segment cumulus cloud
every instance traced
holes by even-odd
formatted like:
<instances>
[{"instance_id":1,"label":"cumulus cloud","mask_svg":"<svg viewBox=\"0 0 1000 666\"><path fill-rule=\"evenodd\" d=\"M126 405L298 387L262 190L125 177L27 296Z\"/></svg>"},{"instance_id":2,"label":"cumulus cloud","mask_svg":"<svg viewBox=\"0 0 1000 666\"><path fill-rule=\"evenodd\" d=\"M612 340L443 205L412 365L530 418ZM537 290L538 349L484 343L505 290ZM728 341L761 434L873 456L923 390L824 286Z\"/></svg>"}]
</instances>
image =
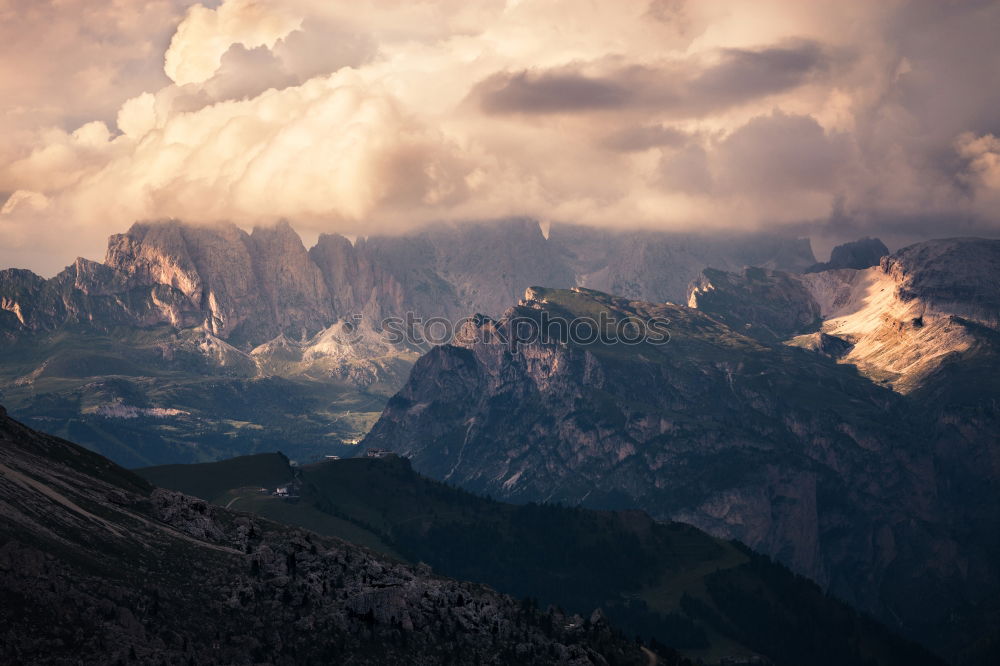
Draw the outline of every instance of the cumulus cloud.
<instances>
[{"instance_id":1,"label":"cumulus cloud","mask_svg":"<svg viewBox=\"0 0 1000 666\"><path fill-rule=\"evenodd\" d=\"M517 214L593 224L708 229L783 227L791 233L841 234L950 232L949 221L992 234L1000 192L1000 51L991 27L1000 22L1000 6L984 1L950 3L922 0L729 3L721 0L642 0L588 4L567 0L489 0L484 2L364 0L349 4L304 0L155 1L139 7L125 0L6 1L0 8L0 238L0 266L24 262L49 274L80 253L99 256L105 237L138 219L174 216L201 223L227 219L247 226L286 217L304 231L389 232L434 220L486 218Z\"/></svg>"},{"instance_id":2,"label":"cumulus cloud","mask_svg":"<svg viewBox=\"0 0 1000 666\"><path fill-rule=\"evenodd\" d=\"M222 58L235 43L251 49L258 47L272 48L280 39L300 27L302 19L280 3L266 3L255 0L228 0L216 9L211 9L197 3L191 7L178 27L165 54L164 71L176 84L201 83L212 77L222 64Z\"/></svg>"}]
</instances>

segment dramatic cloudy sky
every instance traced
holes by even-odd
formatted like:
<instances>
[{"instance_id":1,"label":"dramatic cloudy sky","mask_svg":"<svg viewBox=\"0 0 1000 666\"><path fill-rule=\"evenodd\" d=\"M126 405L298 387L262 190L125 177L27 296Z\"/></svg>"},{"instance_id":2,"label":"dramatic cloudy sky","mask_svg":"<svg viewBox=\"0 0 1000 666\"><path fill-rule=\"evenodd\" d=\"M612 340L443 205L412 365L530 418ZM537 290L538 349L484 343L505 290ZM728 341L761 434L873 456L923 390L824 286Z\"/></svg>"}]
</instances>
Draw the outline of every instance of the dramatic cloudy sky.
<instances>
[{"instance_id":1,"label":"dramatic cloudy sky","mask_svg":"<svg viewBox=\"0 0 1000 666\"><path fill-rule=\"evenodd\" d=\"M718 230L772 228L828 239L878 233L894 244L925 236L998 233L1000 216L1000 3L953 0L760 1L662 0L227 0L202 4L164 0L0 0L0 266L27 266L49 275L78 255L102 258L105 237L138 219L174 217L201 222L229 220L248 226L286 216L307 236L328 230L351 234L390 232L430 220L494 218L513 214L605 225Z\"/></svg>"}]
</instances>

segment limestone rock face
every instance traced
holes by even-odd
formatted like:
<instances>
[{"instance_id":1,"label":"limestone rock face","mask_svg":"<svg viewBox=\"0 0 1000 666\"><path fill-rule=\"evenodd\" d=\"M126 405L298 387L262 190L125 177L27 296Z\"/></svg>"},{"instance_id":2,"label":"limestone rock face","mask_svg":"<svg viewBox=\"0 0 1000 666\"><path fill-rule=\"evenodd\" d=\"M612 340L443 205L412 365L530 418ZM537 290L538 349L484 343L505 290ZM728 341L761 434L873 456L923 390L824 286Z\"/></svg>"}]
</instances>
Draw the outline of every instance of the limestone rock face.
<instances>
[{"instance_id":1,"label":"limestone rock face","mask_svg":"<svg viewBox=\"0 0 1000 666\"><path fill-rule=\"evenodd\" d=\"M355 246L348 238L335 234L321 234L316 245L309 249L309 256L322 273L335 312L342 313L360 314L369 321L379 321L391 313L404 312L406 297L402 286L395 276L390 272L367 251L367 241L360 238Z\"/></svg>"},{"instance_id":2,"label":"limestone rock face","mask_svg":"<svg viewBox=\"0 0 1000 666\"><path fill-rule=\"evenodd\" d=\"M845 269L802 275L802 282L821 308L824 333L844 339L854 346L842 361L855 365L873 380L885 382L902 393L919 389L943 362L995 346L994 339L1000 327L1000 287L993 278L1000 270L1000 241L980 239L947 239L916 244L884 258L878 266L858 271Z\"/></svg>"},{"instance_id":3,"label":"limestone rock face","mask_svg":"<svg viewBox=\"0 0 1000 666\"><path fill-rule=\"evenodd\" d=\"M106 265L80 258L53 279L45 280L28 271L13 269L0 271L0 335L14 336L20 333L34 334L50 331L64 325L93 327L98 330L107 330L117 326L145 326L166 322L178 327L193 326L200 322L200 314L181 291L165 284L136 281Z\"/></svg>"},{"instance_id":4,"label":"limestone rock face","mask_svg":"<svg viewBox=\"0 0 1000 666\"><path fill-rule=\"evenodd\" d=\"M519 298L527 286L537 284L573 286L575 277L570 267L561 262L555 247L545 239L536 220L516 218L499 223L489 224L471 224L429 229L426 236L434 248L434 264L436 272L455 287L460 317L479 312L492 315L500 314Z\"/></svg>"},{"instance_id":5,"label":"limestone rock face","mask_svg":"<svg viewBox=\"0 0 1000 666\"><path fill-rule=\"evenodd\" d=\"M170 222L134 225L130 232L111 237L105 263L136 282L146 284L167 284L183 292L194 308L204 313L206 325L212 333L226 339L249 340L276 334L283 328L311 327L314 332L330 317L325 290L319 271L309 260L301 241L285 222L272 229L257 229L252 236L233 225L194 226Z\"/></svg>"},{"instance_id":6,"label":"limestone rock face","mask_svg":"<svg viewBox=\"0 0 1000 666\"><path fill-rule=\"evenodd\" d=\"M798 336L790 343L795 345L835 359L839 359L843 357L851 351L853 345L844 339L821 332Z\"/></svg>"},{"instance_id":7,"label":"limestone rock face","mask_svg":"<svg viewBox=\"0 0 1000 666\"><path fill-rule=\"evenodd\" d=\"M689 286L688 304L721 320L737 330L768 343L791 339L792 344L833 356L855 366L869 378L904 393L918 389L941 364L959 355L995 345L993 340L1000 328L1000 290L993 276L1000 274L1000 241L981 239L946 239L915 244L883 258L878 263L862 269L841 268L798 274L749 267L737 273L707 269Z\"/></svg>"},{"instance_id":8,"label":"limestone rock face","mask_svg":"<svg viewBox=\"0 0 1000 666\"><path fill-rule=\"evenodd\" d=\"M256 321L263 309L256 288L256 281L246 233L231 224L208 227L189 226L173 221L162 223L136 224L126 233L111 237L105 263L137 282L145 284L167 284L179 290L188 298L192 307L204 313L206 327L215 335L228 339L247 320Z\"/></svg>"},{"instance_id":9,"label":"limestone rock face","mask_svg":"<svg viewBox=\"0 0 1000 666\"><path fill-rule=\"evenodd\" d=\"M707 268L689 287L687 302L689 306L718 318L734 329L756 338L771 342L783 340L795 334L814 329L820 324L820 306L795 274L753 267L747 267L737 274Z\"/></svg>"},{"instance_id":10,"label":"limestone rock face","mask_svg":"<svg viewBox=\"0 0 1000 666\"><path fill-rule=\"evenodd\" d=\"M882 260L879 268L895 281L900 301L920 300L930 312L956 316L1000 330L1000 285L996 282L1000 271L1000 240L972 238L955 238L923 242L909 246Z\"/></svg>"},{"instance_id":11,"label":"limestone rock face","mask_svg":"<svg viewBox=\"0 0 1000 666\"><path fill-rule=\"evenodd\" d=\"M274 327L271 332L288 332L301 338L320 330L336 319L336 314L321 270L311 259L299 236L287 222L283 221L273 227L259 227L254 229L249 239L258 293L266 308L266 320L272 322Z\"/></svg>"},{"instance_id":12,"label":"limestone rock face","mask_svg":"<svg viewBox=\"0 0 1000 666\"><path fill-rule=\"evenodd\" d=\"M376 330L387 317L444 318L454 321L476 312L498 315L532 283L568 287L592 283L625 294L657 300L682 300L685 286L706 264L728 268L752 264L797 270L813 261L808 242L761 235L727 240L652 232L604 232L558 224L547 239L535 220L517 218L486 223L441 223L403 235L360 238L354 242L335 234L324 234L308 252L287 221L246 232L232 224L190 225L174 220L137 223L126 233L111 236L104 265L82 259L49 282L25 271L0 272L0 335L7 337L74 324L102 327L128 325L144 327L164 323L177 327L204 326L210 333L247 351L280 335L301 341L336 323L360 315Z\"/></svg>"},{"instance_id":13,"label":"limestone rock face","mask_svg":"<svg viewBox=\"0 0 1000 666\"><path fill-rule=\"evenodd\" d=\"M834 248L829 262L815 264L807 269L807 273L848 268L853 269L863 269L878 265L882 258L890 254L889 250L880 239L868 237L840 245Z\"/></svg>"}]
</instances>

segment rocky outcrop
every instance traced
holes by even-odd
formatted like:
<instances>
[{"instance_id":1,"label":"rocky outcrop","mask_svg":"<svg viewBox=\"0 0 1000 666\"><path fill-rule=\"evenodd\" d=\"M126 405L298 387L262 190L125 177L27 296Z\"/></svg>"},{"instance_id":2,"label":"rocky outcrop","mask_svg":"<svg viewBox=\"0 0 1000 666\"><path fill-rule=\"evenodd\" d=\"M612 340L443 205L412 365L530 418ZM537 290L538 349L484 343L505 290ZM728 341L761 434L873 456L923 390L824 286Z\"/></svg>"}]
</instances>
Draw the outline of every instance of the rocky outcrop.
<instances>
[{"instance_id":1,"label":"rocky outcrop","mask_svg":"<svg viewBox=\"0 0 1000 666\"><path fill-rule=\"evenodd\" d=\"M300 336L304 330L313 333L335 320L320 270L312 263L298 235L284 221L273 228L257 229L250 235L233 225L195 226L169 221L160 223L135 224L129 232L111 237L105 263L135 282L146 284L167 284L181 291L194 309L204 313L206 327L217 336L239 342L267 339L284 330Z\"/></svg>"},{"instance_id":2,"label":"rocky outcrop","mask_svg":"<svg viewBox=\"0 0 1000 666\"><path fill-rule=\"evenodd\" d=\"M880 265L881 271L891 277L896 286L900 301L908 302L918 299L929 312L955 316L1000 330L1000 289L996 277L1000 272L1000 241L976 238L954 238L917 243L883 259Z\"/></svg>"},{"instance_id":3,"label":"rocky outcrop","mask_svg":"<svg viewBox=\"0 0 1000 666\"><path fill-rule=\"evenodd\" d=\"M336 320L337 316L321 270L311 259L299 236L285 220L274 226L255 228L249 238L257 289L266 307L266 321L273 322L276 332L285 332L297 338L303 338L324 328Z\"/></svg>"},{"instance_id":4,"label":"rocky outcrop","mask_svg":"<svg viewBox=\"0 0 1000 666\"><path fill-rule=\"evenodd\" d=\"M361 388L372 389L374 384L383 384L393 387L400 386L418 355L419 346L390 340L384 332L375 331L366 320L362 319L357 324L350 322L338 322L322 330L312 337L300 341L292 340L282 334L264 344L253 349L250 354L262 374L285 377L298 376L344 383Z\"/></svg>"},{"instance_id":5,"label":"rocky outcrop","mask_svg":"<svg viewBox=\"0 0 1000 666\"><path fill-rule=\"evenodd\" d=\"M790 340L792 344L833 356L856 366L867 377L904 393L918 389L944 361L991 346L993 337L1000 328L1000 291L992 278L1000 269L1000 241L977 239L949 239L920 243L903 249L864 269L839 268L800 275L752 267L735 274L708 268L690 285L687 304L707 313L739 331L768 343Z\"/></svg>"},{"instance_id":6,"label":"rocky outcrop","mask_svg":"<svg viewBox=\"0 0 1000 666\"><path fill-rule=\"evenodd\" d=\"M924 409L826 357L781 345L762 344L701 312L682 306L636 302L581 289L570 292L535 288L501 319L478 318L456 344L436 348L418 361L405 388L392 398L363 445L392 449L411 458L417 470L479 492L520 501L547 500L606 507L640 507L660 519L679 519L762 550L916 637L952 651L968 637L965 630L979 622L976 610L948 629L946 619L961 608L985 608L1000 583L995 546L980 534L958 534L949 529L965 502L951 494L953 457L943 457L929 434L933 422ZM602 310L614 321L667 321L670 334L667 344L580 344L544 338L511 346L515 322L596 315ZM994 507L991 491L984 489L983 502Z\"/></svg>"},{"instance_id":7,"label":"rocky outcrop","mask_svg":"<svg viewBox=\"0 0 1000 666\"><path fill-rule=\"evenodd\" d=\"M367 321L378 322L390 314L405 311L406 296L403 287L393 274L367 251L367 240L362 238L355 245L345 237L335 234L321 234L316 245L309 249L310 258L319 268L325 280L335 312L361 314Z\"/></svg>"},{"instance_id":8,"label":"rocky outcrop","mask_svg":"<svg viewBox=\"0 0 1000 666\"><path fill-rule=\"evenodd\" d=\"M605 622L577 623L561 614L545 614L482 586L434 576L428 571L387 560L344 542L227 511L179 493L152 489L145 481L92 453L61 440L34 433L0 414L0 618L3 628L0 662L37 664L180 663L196 664L267 663L436 664L445 660L473 664L647 664L651 653L616 634Z\"/></svg>"},{"instance_id":9,"label":"rocky outcrop","mask_svg":"<svg viewBox=\"0 0 1000 666\"><path fill-rule=\"evenodd\" d=\"M834 359L838 359L843 357L850 352L853 345L844 339L821 332L798 336L788 343L829 357Z\"/></svg>"},{"instance_id":10,"label":"rocky outcrop","mask_svg":"<svg viewBox=\"0 0 1000 666\"><path fill-rule=\"evenodd\" d=\"M737 274L706 268L688 288L687 304L722 321L732 328L752 337L770 342L776 342L805 331L815 329L820 323L820 306L795 274L754 267L747 267Z\"/></svg>"},{"instance_id":11,"label":"rocky outcrop","mask_svg":"<svg viewBox=\"0 0 1000 666\"><path fill-rule=\"evenodd\" d=\"M993 339L1000 328L1000 289L993 278L1000 269L1000 241L980 239L947 239L916 244L884 258L879 265L861 271L849 270L826 271L802 276L802 282L821 308L823 333L844 339L854 346L841 360L855 365L867 376L905 393L919 389L941 364L964 354L975 354L994 345Z\"/></svg>"},{"instance_id":12,"label":"rocky outcrop","mask_svg":"<svg viewBox=\"0 0 1000 666\"><path fill-rule=\"evenodd\" d=\"M179 327L195 326L201 321L201 315L183 293L167 284L143 284L105 265L80 258L55 277L45 280L28 271L13 269L0 271L0 329L11 336L49 332L65 326L81 326L103 331L119 326L148 326L160 323L167 323Z\"/></svg>"},{"instance_id":13,"label":"rocky outcrop","mask_svg":"<svg viewBox=\"0 0 1000 666\"><path fill-rule=\"evenodd\" d=\"M847 268L859 270L879 265L882 258L890 254L889 250L879 238L866 237L861 239L836 246L831 253L831 258L829 262L813 264L803 272L809 273Z\"/></svg>"}]
</instances>

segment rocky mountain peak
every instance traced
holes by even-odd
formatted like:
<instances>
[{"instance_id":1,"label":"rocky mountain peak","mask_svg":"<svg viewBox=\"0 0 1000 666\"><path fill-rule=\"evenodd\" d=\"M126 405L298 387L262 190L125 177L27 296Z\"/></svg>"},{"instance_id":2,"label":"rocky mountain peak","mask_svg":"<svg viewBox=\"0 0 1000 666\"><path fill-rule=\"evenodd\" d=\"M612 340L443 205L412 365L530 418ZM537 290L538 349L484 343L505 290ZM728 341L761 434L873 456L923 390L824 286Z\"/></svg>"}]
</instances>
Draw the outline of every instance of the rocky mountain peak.
<instances>
[{"instance_id":1,"label":"rocky mountain peak","mask_svg":"<svg viewBox=\"0 0 1000 666\"><path fill-rule=\"evenodd\" d=\"M848 268L853 269L863 269L878 265L881 259L891 253L881 240L877 238L866 237L861 239L836 246L831 253L831 258L829 262L815 264L804 271L807 273Z\"/></svg>"},{"instance_id":2,"label":"rocky mountain peak","mask_svg":"<svg viewBox=\"0 0 1000 666\"><path fill-rule=\"evenodd\" d=\"M926 304L929 310L962 317L996 329L1000 328L1000 289L996 277L1000 272L1000 240L973 238L952 238L916 243L882 259L880 267L894 281L900 300L907 301L917 299Z\"/></svg>"},{"instance_id":3,"label":"rocky mountain peak","mask_svg":"<svg viewBox=\"0 0 1000 666\"><path fill-rule=\"evenodd\" d=\"M746 267L736 274L707 267L689 286L687 304L724 322L735 330L765 341L774 342L786 339L792 335L814 329L819 324L821 313L819 305L796 275L781 271L755 267Z\"/></svg>"},{"instance_id":4,"label":"rocky mountain peak","mask_svg":"<svg viewBox=\"0 0 1000 666\"><path fill-rule=\"evenodd\" d=\"M801 277L802 283L820 306L823 318L822 331L853 346L840 360L855 365L873 380L885 383L898 391L909 392L920 388L943 363L993 345L994 331L1000 329L1000 290L993 277L1000 268L1000 241L966 238L928 241L909 246L881 259L879 265L862 270L840 269L807 274ZM794 341L808 347L813 343L803 339Z\"/></svg>"},{"instance_id":5,"label":"rocky mountain peak","mask_svg":"<svg viewBox=\"0 0 1000 666\"><path fill-rule=\"evenodd\" d=\"M4 298L0 321L6 336L32 330L52 330L66 323L88 321L99 328L110 322L145 326L165 322L175 325L202 325L214 335L246 351L283 333L296 340L311 336L336 321L360 314L375 326L387 316L445 317L454 320L476 311L498 316L532 284L549 284L557 287L588 286L655 301L683 300L685 286L706 264L728 268L751 264L793 269L813 260L808 241L763 235L726 239L648 231L603 231L557 224L547 239L536 220L518 217L503 220L435 224L403 235L360 238L354 243L337 234L324 234L308 251L288 221L255 228L249 234L233 224L193 225L171 219L135 223L127 232L111 236L103 266L83 260L40 287L10 273L0 283L0 298ZM82 302L95 295L110 299L99 307ZM71 308L64 305L60 289L73 292ZM101 318L91 318L103 308L109 312ZM80 308L91 314L81 318Z\"/></svg>"},{"instance_id":6,"label":"rocky mountain peak","mask_svg":"<svg viewBox=\"0 0 1000 666\"><path fill-rule=\"evenodd\" d=\"M299 236L286 221L282 220L277 225L266 227L255 227L249 238L257 289L271 320L278 331L287 331L301 335L314 333L335 317L326 282L320 269L311 259Z\"/></svg>"}]
</instances>

